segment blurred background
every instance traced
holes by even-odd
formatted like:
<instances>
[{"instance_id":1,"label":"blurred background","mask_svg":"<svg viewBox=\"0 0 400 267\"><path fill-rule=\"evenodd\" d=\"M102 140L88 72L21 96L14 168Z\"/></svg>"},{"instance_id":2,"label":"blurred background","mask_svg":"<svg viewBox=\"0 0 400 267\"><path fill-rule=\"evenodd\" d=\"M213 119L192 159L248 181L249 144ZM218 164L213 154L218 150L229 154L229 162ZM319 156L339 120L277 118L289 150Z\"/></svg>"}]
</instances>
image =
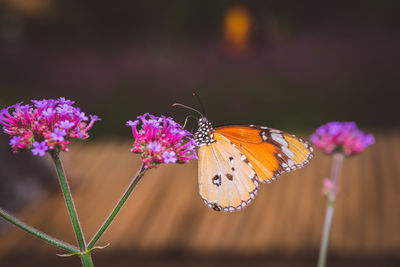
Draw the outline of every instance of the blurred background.
<instances>
[{"instance_id":1,"label":"blurred background","mask_svg":"<svg viewBox=\"0 0 400 267\"><path fill-rule=\"evenodd\" d=\"M332 120L355 120L362 129L374 134L378 142L364 153L345 162L332 236L330 266L400 266L400 213L397 208L400 201L400 154L399 115L400 25L398 1L337 1L329 3L314 0L298 1L133 1L1 0L0 8L0 108L31 99L66 97L76 101L83 111L103 118L92 130L90 139L73 145L70 152L63 154L81 219L88 239L103 221L139 166L138 157L129 153L131 133L124 122L146 112L169 115L181 123L190 112L170 105L176 102L202 109L192 93L197 92L203 103L206 115L215 124L258 124L293 132L305 138L318 126ZM152 171L141 184L101 242L112 245L94 255L95 266L189 266L315 266L326 200L319 194L323 178L329 176L330 158L317 152L311 165L262 188L254 203L244 210L233 214L221 214L205 208L197 192L197 165L196 161L184 166L162 166ZM0 205L41 229L75 243L52 165L47 159L35 159L26 152L14 156L8 146L8 139L4 134L0 136ZM17 230L0 220L0 266L41 266L50 262L58 266L79 266L79 259L56 257L60 252ZM188 130L196 130L196 122L189 120Z\"/></svg>"}]
</instances>

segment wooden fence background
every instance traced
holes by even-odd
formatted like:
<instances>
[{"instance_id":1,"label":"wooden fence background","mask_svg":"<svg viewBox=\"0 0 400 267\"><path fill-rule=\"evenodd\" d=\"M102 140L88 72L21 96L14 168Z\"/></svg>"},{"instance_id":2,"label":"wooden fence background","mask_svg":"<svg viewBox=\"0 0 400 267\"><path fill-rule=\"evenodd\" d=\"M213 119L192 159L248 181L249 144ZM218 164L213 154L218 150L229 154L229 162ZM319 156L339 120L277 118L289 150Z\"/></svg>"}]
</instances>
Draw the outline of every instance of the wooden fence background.
<instances>
[{"instance_id":1,"label":"wooden fence background","mask_svg":"<svg viewBox=\"0 0 400 267\"><path fill-rule=\"evenodd\" d=\"M126 251L149 253L167 251L179 251L202 254L284 254L289 255L317 253L320 240L325 208L325 199L320 193L323 177L329 177L331 158L317 151L310 165L304 168L282 176L275 182L261 186L258 195L251 205L241 211L227 214L215 212L204 205L199 195L197 187L197 161L184 165L162 165L146 174L112 225L100 241L100 245L111 244L104 252ZM340 190L333 224L330 248L330 253L343 256L400 257L400 132L375 132L376 143L361 154L345 160L340 179ZM68 153L62 155L86 238L90 239L110 211L140 166L138 156L130 153L130 142L103 141L74 144ZM19 216L25 221L61 239L75 243L73 232L61 194L56 193L44 195L36 202L29 205ZM42 243L12 226L0 235L0 259L15 251L22 254L27 251L38 253L63 252Z\"/></svg>"}]
</instances>

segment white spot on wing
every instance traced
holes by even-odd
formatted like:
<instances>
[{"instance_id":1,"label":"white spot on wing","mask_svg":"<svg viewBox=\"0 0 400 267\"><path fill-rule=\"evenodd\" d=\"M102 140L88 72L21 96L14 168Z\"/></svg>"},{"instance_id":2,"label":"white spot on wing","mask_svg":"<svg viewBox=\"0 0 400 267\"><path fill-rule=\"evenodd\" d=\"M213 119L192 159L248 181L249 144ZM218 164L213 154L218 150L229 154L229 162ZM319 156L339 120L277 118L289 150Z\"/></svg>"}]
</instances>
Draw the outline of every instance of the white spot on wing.
<instances>
[{"instance_id":1,"label":"white spot on wing","mask_svg":"<svg viewBox=\"0 0 400 267\"><path fill-rule=\"evenodd\" d=\"M290 168L292 168L294 166L294 162L290 159L289 158L288 163Z\"/></svg>"},{"instance_id":2,"label":"white spot on wing","mask_svg":"<svg viewBox=\"0 0 400 267\"><path fill-rule=\"evenodd\" d=\"M293 152L289 149L286 147L282 147L282 149L283 153L287 155L289 158L293 158L294 156Z\"/></svg>"},{"instance_id":3,"label":"white spot on wing","mask_svg":"<svg viewBox=\"0 0 400 267\"><path fill-rule=\"evenodd\" d=\"M262 134L262 139L263 141L267 141L268 138L267 137L265 134Z\"/></svg>"},{"instance_id":4,"label":"white spot on wing","mask_svg":"<svg viewBox=\"0 0 400 267\"><path fill-rule=\"evenodd\" d=\"M275 133L271 133L271 135L272 139L280 144L285 147L288 147L288 143L287 142L283 137L281 134Z\"/></svg>"}]
</instances>

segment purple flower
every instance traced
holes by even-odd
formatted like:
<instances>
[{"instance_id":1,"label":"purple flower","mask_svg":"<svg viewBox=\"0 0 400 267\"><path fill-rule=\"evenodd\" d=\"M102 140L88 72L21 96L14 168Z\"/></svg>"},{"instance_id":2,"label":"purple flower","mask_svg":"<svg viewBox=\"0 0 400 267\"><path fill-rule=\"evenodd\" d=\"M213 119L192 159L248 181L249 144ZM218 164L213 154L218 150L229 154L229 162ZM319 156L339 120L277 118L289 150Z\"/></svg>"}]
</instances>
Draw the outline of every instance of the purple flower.
<instances>
[{"instance_id":1,"label":"purple flower","mask_svg":"<svg viewBox=\"0 0 400 267\"><path fill-rule=\"evenodd\" d=\"M147 145L147 147L150 151L151 149L151 152L156 153L161 151L161 145L157 142L159 141L153 141L153 142Z\"/></svg>"},{"instance_id":2,"label":"purple flower","mask_svg":"<svg viewBox=\"0 0 400 267\"><path fill-rule=\"evenodd\" d=\"M58 141L64 141L64 136L67 134L65 130L63 129L56 128L52 134L51 133L53 140Z\"/></svg>"},{"instance_id":3,"label":"purple flower","mask_svg":"<svg viewBox=\"0 0 400 267\"><path fill-rule=\"evenodd\" d=\"M69 115L74 113L74 108L71 106L67 104L63 104L59 106L56 109L58 114L63 115Z\"/></svg>"},{"instance_id":4,"label":"purple flower","mask_svg":"<svg viewBox=\"0 0 400 267\"><path fill-rule=\"evenodd\" d=\"M77 116L83 121L87 121L90 119L84 114L86 113L79 111L81 110L77 110L76 112L76 116Z\"/></svg>"},{"instance_id":5,"label":"purple flower","mask_svg":"<svg viewBox=\"0 0 400 267\"><path fill-rule=\"evenodd\" d=\"M176 154L174 151L165 151L162 156L164 160L164 163L168 164L169 163L176 163L177 159Z\"/></svg>"},{"instance_id":6,"label":"purple flower","mask_svg":"<svg viewBox=\"0 0 400 267\"><path fill-rule=\"evenodd\" d=\"M313 135L311 135L310 139L318 148L322 149L325 153L330 154L334 152L341 152L348 156L358 153L362 152L365 148L375 142L374 138L372 134L365 134L360 130L357 127L355 122L330 122L320 127L319 127Z\"/></svg>"},{"instance_id":7,"label":"purple flower","mask_svg":"<svg viewBox=\"0 0 400 267\"><path fill-rule=\"evenodd\" d=\"M61 97L56 100L57 101L61 104L65 104L69 106L73 105L75 102L76 101L69 100L64 97Z\"/></svg>"},{"instance_id":8,"label":"purple flower","mask_svg":"<svg viewBox=\"0 0 400 267\"><path fill-rule=\"evenodd\" d=\"M28 104L24 105L18 105L18 107L17 107L19 110L25 112L23 111L28 111L32 106Z\"/></svg>"},{"instance_id":9,"label":"purple flower","mask_svg":"<svg viewBox=\"0 0 400 267\"><path fill-rule=\"evenodd\" d=\"M75 102L64 98L55 99L32 100L33 105L23 105L23 102L15 104L0 111L0 123L5 133L11 135L10 143L15 153L24 149L28 149L32 148L32 154L42 156L42 151L48 151L55 150L68 151L69 138L77 138L84 139L89 137L87 132L99 118L96 116L91 115L91 121L87 124L88 117L77 107L72 106Z\"/></svg>"},{"instance_id":10,"label":"purple flower","mask_svg":"<svg viewBox=\"0 0 400 267\"><path fill-rule=\"evenodd\" d=\"M73 127L74 125L74 123L69 121L70 120L65 120L60 122L59 121L59 126L60 128L67 129L67 130Z\"/></svg>"},{"instance_id":11,"label":"purple flower","mask_svg":"<svg viewBox=\"0 0 400 267\"><path fill-rule=\"evenodd\" d=\"M147 121L146 117L149 116L151 117L149 118L154 118L154 116L149 114L150 113L146 113L144 114L139 116L136 118L143 121L141 122L147 122Z\"/></svg>"},{"instance_id":12,"label":"purple flower","mask_svg":"<svg viewBox=\"0 0 400 267\"><path fill-rule=\"evenodd\" d=\"M35 141L34 143L33 141L33 149L32 147L31 151L33 154L34 155L44 156L47 150L48 150L48 146L47 146L45 141L39 142Z\"/></svg>"},{"instance_id":13,"label":"purple flower","mask_svg":"<svg viewBox=\"0 0 400 267\"><path fill-rule=\"evenodd\" d=\"M73 136L78 138L81 139L85 139L85 137L87 134L78 127L76 127L75 130L76 134Z\"/></svg>"},{"instance_id":14,"label":"purple flower","mask_svg":"<svg viewBox=\"0 0 400 267\"><path fill-rule=\"evenodd\" d=\"M174 122L172 118L168 118L164 116L158 117L146 113L146 114L137 117L137 120L133 121L129 121L125 124L133 129L132 130L135 140L131 152L141 154L143 162L146 168L151 168L161 163L186 163L191 159L196 157L196 148L194 140L191 138L191 134L182 128L178 123ZM136 128L141 124L140 130Z\"/></svg>"},{"instance_id":15,"label":"purple flower","mask_svg":"<svg viewBox=\"0 0 400 267\"><path fill-rule=\"evenodd\" d=\"M13 146L18 145L21 138L21 136L13 136L10 140L9 145Z\"/></svg>"},{"instance_id":16,"label":"purple flower","mask_svg":"<svg viewBox=\"0 0 400 267\"><path fill-rule=\"evenodd\" d=\"M32 100L32 103L33 101L35 107L42 109L47 107L48 104L46 99L42 99L44 100Z\"/></svg>"},{"instance_id":17,"label":"purple flower","mask_svg":"<svg viewBox=\"0 0 400 267\"><path fill-rule=\"evenodd\" d=\"M56 115L56 111L52 108L47 108L46 110L42 111L42 114L46 117L52 117L55 113Z\"/></svg>"},{"instance_id":18,"label":"purple flower","mask_svg":"<svg viewBox=\"0 0 400 267\"><path fill-rule=\"evenodd\" d=\"M141 122L139 120L135 120L135 121L130 120L126 122L126 126L135 127Z\"/></svg>"},{"instance_id":19,"label":"purple flower","mask_svg":"<svg viewBox=\"0 0 400 267\"><path fill-rule=\"evenodd\" d=\"M92 121L100 121L101 119L96 115L89 115Z\"/></svg>"},{"instance_id":20,"label":"purple flower","mask_svg":"<svg viewBox=\"0 0 400 267\"><path fill-rule=\"evenodd\" d=\"M170 130L170 134L174 135L178 134L176 135L186 135L188 132L186 130L177 128L173 128Z\"/></svg>"}]
</instances>

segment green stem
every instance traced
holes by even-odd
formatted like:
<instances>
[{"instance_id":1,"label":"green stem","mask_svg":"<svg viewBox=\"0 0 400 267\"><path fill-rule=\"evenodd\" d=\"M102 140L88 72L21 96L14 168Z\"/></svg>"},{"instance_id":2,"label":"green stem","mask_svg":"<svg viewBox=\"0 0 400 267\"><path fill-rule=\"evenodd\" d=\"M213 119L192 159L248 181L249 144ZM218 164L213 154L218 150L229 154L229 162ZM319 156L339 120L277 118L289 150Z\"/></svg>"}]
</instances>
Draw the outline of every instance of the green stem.
<instances>
[{"instance_id":1,"label":"green stem","mask_svg":"<svg viewBox=\"0 0 400 267\"><path fill-rule=\"evenodd\" d=\"M82 265L85 267L92 267L94 266L93 263L90 253L86 253L79 256L81 257Z\"/></svg>"},{"instance_id":2,"label":"green stem","mask_svg":"<svg viewBox=\"0 0 400 267\"><path fill-rule=\"evenodd\" d=\"M79 249L76 247L67 243L58 240L28 225L18 219L1 208L0 209L0 216L9 222L20 228L25 231L37 237L38 238L43 240L53 245L72 253L79 253Z\"/></svg>"},{"instance_id":3,"label":"green stem","mask_svg":"<svg viewBox=\"0 0 400 267\"><path fill-rule=\"evenodd\" d=\"M87 248L89 250L91 250L112 222L126 201L132 192L135 187L138 183L144 174L146 170L144 165L143 163L140 169L129 185L124 194L115 207L109 216L98 231L90 242Z\"/></svg>"},{"instance_id":4,"label":"green stem","mask_svg":"<svg viewBox=\"0 0 400 267\"><path fill-rule=\"evenodd\" d=\"M75 233L76 237L78 241L80 250L82 251L86 251L86 246L82 230L76 211L75 207L70 190L64 171L61 160L58 152L50 153L55 164L59 178L59 180L64 197L71 220Z\"/></svg>"},{"instance_id":5,"label":"green stem","mask_svg":"<svg viewBox=\"0 0 400 267\"><path fill-rule=\"evenodd\" d=\"M334 213L336 197L338 181L339 177L340 171L344 157L343 153L334 153L333 158L331 176L332 183L333 185L331 191L328 195L327 200L327 205L323 230L319 254L318 267L325 267L326 263L330 234L333 217Z\"/></svg>"}]
</instances>

